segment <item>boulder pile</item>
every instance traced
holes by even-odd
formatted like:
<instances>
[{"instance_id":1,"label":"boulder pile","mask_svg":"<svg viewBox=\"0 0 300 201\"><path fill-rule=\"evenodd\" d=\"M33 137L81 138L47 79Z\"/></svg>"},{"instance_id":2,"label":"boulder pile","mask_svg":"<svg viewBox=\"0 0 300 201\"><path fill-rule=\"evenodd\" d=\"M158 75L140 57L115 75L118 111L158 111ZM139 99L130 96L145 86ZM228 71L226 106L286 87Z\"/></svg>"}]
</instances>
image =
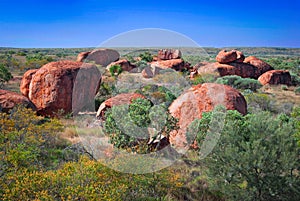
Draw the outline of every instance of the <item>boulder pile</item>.
<instances>
[{"instance_id":1,"label":"boulder pile","mask_svg":"<svg viewBox=\"0 0 300 201\"><path fill-rule=\"evenodd\" d=\"M150 67L145 68L142 72L142 76L145 78L151 78L158 74L160 70L165 69L172 69L176 71L182 71L190 69L190 64L186 62L181 58L182 54L180 50L178 49L162 49L158 51L157 55L154 60L150 63Z\"/></svg>"},{"instance_id":2,"label":"boulder pile","mask_svg":"<svg viewBox=\"0 0 300 201\"><path fill-rule=\"evenodd\" d=\"M198 74L214 74L218 76L235 75L242 76L240 77L247 78L251 78L256 79L261 75L266 72L273 69L270 65L263 61L257 58L252 56L245 58L244 54L242 52L235 50L228 51L224 50L221 50L216 57L217 62L213 63L210 63L199 68L198 69Z\"/></svg>"}]
</instances>

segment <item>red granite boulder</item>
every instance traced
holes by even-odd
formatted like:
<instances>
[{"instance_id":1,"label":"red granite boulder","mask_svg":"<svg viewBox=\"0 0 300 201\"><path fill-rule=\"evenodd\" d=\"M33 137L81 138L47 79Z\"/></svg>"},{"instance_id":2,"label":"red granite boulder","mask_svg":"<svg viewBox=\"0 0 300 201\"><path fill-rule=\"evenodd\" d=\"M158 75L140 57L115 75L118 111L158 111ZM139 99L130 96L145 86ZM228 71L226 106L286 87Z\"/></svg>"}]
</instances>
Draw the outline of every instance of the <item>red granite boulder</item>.
<instances>
[{"instance_id":1,"label":"red granite boulder","mask_svg":"<svg viewBox=\"0 0 300 201\"><path fill-rule=\"evenodd\" d=\"M220 63L224 64L235 61L236 59L237 61L238 56L236 50L226 51L228 50L221 50L216 57L216 61Z\"/></svg>"},{"instance_id":2,"label":"red granite boulder","mask_svg":"<svg viewBox=\"0 0 300 201\"><path fill-rule=\"evenodd\" d=\"M29 91L29 86L32 79L32 76L39 70L37 69L33 69L26 71L23 76L20 84L20 90L23 95L27 97L28 97Z\"/></svg>"},{"instance_id":3,"label":"red granite boulder","mask_svg":"<svg viewBox=\"0 0 300 201\"><path fill-rule=\"evenodd\" d=\"M84 61L88 56L91 52L92 51L87 51L89 52L82 52L78 54L77 59L76 61L79 62L84 62Z\"/></svg>"},{"instance_id":4,"label":"red granite boulder","mask_svg":"<svg viewBox=\"0 0 300 201\"><path fill-rule=\"evenodd\" d=\"M92 102L99 88L101 80L101 74L95 65L86 63L69 61L58 61L49 63L41 67L33 76L30 83L28 97L36 106L39 114L50 116L55 116L59 114L76 113L80 111Z\"/></svg>"},{"instance_id":5,"label":"red granite boulder","mask_svg":"<svg viewBox=\"0 0 300 201\"><path fill-rule=\"evenodd\" d=\"M186 131L191 122L202 117L202 113L212 111L215 107L219 105L223 105L227 110L236 110L242 114L246 115L247 111L247 104L245 99L241 93L237 90L231 87L230 86L212 83L207 83L194 86L181 95L170 105L169 110L172 116L179 119L179 122L178 122L180 129L176 131L170 133L169 141L175 148L182 149L188 148L193 143L188 143L186 137Z\"/></svg>"},{"instance_id":6,"label":"red granite boulder","mask_svg":"<svg viewBox=\"0 0 300 201\"><path fill-rule=\"evenodd\" d=\"M1 90L0 88L0 112L8 112L16 106L18 105L22 105L26 107L26 108L30 108L34 110L36 110L36 108L34 104L26 97L17 93L5 90Z\"/></svg>"},{"instance_id":7,"label":"red granite boulder","mask_svg":"<svg viewBox=\"0 0 300 201\"><path fill-rule=\"evenodd\" d=\"M129 104L133 101L132 100L139 98L145 99L145 96L142 95L137 93L122 93L124 94L119 94L113 97L108 99L101 104L97 112L97 113L96 117L104 119L105 115L105 111L109 108L111 108L111 107L125 104Z\"/></svg>"},{"instance_id":8,"label":"red granite boulder","mask_svg":"<svg viewBox=\"0 0 300 201\"><path fill-rule=\"evenodd\" d=\"M272 67L267 63L260 59L254 56L250 56L244 59L244 63L247 63L252 65L256 67L257 69L258 67L259 76L268 71L273 70L274 70L273 67Z\"/></svg>"},{"instance_id":9,"label":"red granite boulder","mask_svg":"<svg viewBox=\"0 0 300 201\"><path fill-rule=\"evenodd\" d=\"M180 59L182 54L181 55L181 51L177 49L162 49L158 51L157 60L165 60L176 59Z\"/></svg>"},{"instance_id":10,"label":"red granite boulder","mask_svg":"<svg viewBox=\"0 0 300 201\"><path fill-rule=\"evenodd\" d=\"M262 85L270 84L271 85L280 85L278 84L290 85L292 84L290 72L286 70L271 70L266 72L259 77L258 80Z\"/></svg>"},{"instance_id":11,"label":"red granite boulder","mask_svg":"<svg viewBox=\"0 0 300 201\"><path fill-rule=\"evenodd\" d=\"M105 67L111 63L116 61L119 60L120 55L116 50L110 49L97 49L90 52L85 59L88 61L96 62L94 63L97 64L101 65Z\"/></svg>"},{"instance_id":12,"label":"red granite boulder","mask_svg":"<svg viewBox=\"0 0 300 201\"><path fill-rule=\"evenodd\" d=\"M119 65L122 69L122 71L128 71L128 72L137 67L136 66L136 65L131 64L128 60L124 59L120 60L119 60L115 62L110 63L107 67L106 69L109 71L110 67L114 65Z\"/></svg>"}]
</instances>

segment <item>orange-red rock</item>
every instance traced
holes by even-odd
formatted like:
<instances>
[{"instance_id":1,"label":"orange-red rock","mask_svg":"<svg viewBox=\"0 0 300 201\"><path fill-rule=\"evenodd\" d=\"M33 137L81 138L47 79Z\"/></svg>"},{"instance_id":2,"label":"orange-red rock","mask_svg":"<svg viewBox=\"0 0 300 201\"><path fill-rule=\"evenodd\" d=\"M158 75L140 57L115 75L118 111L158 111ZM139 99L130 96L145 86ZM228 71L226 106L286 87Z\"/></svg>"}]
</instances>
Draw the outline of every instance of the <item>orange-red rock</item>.
<instances>
[{"instance_id":1,"label":"orange-red rock","mask_svg":"<svg viewBox=\"0 0 300 201\"><path fill-rule=\"evenodd\" d=\"M158 51L157 60L165 60L176 59L180 59L182 54L181 55L181 51L178 49L162 49Z\"/></svg>"},{"instance_id":2,"label":"orange-red rock","mask_svg":"<svg viewBox=\"0 0 300 201\"><path fill-rule=\"evenodd\" d=\"M37 71L39 69L32 69L27 71L26 71L23 76L20 84L20 91L24 96L28 97L29 91L29 85L31 81L32 77Z\"/></svg>"},{"instance_id":3,"label":"orange-red rock","mask_svg":"<svg viewBox=\"0 0 300 201\"><path fill-rule=\"evenodd\" d=\"M105 67L111 63L116 61L119 60L120 55L116 50L110 49L96 49L89 53L87 57L86 58L87 61L92 61Z\"/></svg>"},{"instance_id":4,"label":"orange-red rock","mask_svg":"<svg viewBox=\"0 0 300 201\"><path fill-rule=\"evenodd\" d=\"M228 50L221 50L216 57L216 61L220 63L224 64L235 61L238 58L236 50L226 51Z\"/></svg>"},{"instance_id":5,"label":"orange-red rock","mask_svg":"<svg viewBox=\"0 0 300 201\"><path fill-rule=\"evenodd\" d=\"M26 97L22 95L18 94L14 92L3 90L0 89L0 112L10 112L8 111L12 109L17 105L22 105L26 107L26 108L30 108L34 110L36 110L36 108L34 104Z\"/></svg>"},{"instance_id":6,"label":"orange-red rock","mask_svg":"<svg viewBox=\"0 0 300 201\"><path fill-rule=\"evenodd\" d=\"M49 63L40 68L33 76L29 88L29 98L37 107L39 114L52 116L56 116L59 113L65 114L73 112L75 114L86 107L91 107L93 104L94 97L99 88L101 79L101 74L95 65L80 62L66 61L58 61Z\"/></svg>"},{"instance_id":7,"label":"orange-red rock","mask_svg":"<svg viewBox=\"0 0 300 201\"><path fill-rule=\"evenodd\" d=\"M151 62L151 66L155 66L163 69L167 69L169 68L173 69L177 71L181 71L185 69L189 69L190 67L191 66L187 63L186 63L181 59L172 59L168 60L162 60Z\"/></svg>"},{"instance_id":8,"label":"orange-red rock","mask_svg":"<svg viewBox=\"0 0 300 201\"><path fill-rule=\"evenodd\" d=\"M78 54L77 59L76 61L79 62L84 62L84 61L88 56L91 52L92 51L87 51L89 52L82 52Z\"/></svg>"},{"instance_id":9,"label":"orange-red rock","mask_svg":"<svg viewBox=\"0 0 300 201\"><path fill-rule=\"evenodd\" d=\"M251 65L246 63L232 62L227 64L223 64L216 62L214 63L210 63L206 65L201 67L198 69L198 73L199 75L208 74L213 74L217 76L219 76L236 75L240 76L244 78L253 78L257 79L260 75L258 69L255 67Z\"/></svg>"},{"instance_id":10,"label":"orange-red rock","mask_svg":"<svg viewBox=\"0 0 300 201\"><path fill-rule=\"evenodd\" d=\"M110 67L114 65L120 65L123 71L128 71L128 72L137 67L136 66L136 65L131 64L128 60L124 59L120 60L119 60L108 65L106 69L109 71Z\"/></svg>"},{"instance_id":11,"label":"orange-red rock","mask_svg":"<svg viewBox=\"0 0 300 201\"><path fill-rule=\"evenodd\" d=\"M132 101L133 100L139 98L145 99L145 97L143 95L135 93L122 93L124 94L119 94L113 97L108 99L101 104L97 112L97 115L95 115L99 118L104 118L105 114L105 112L107 109L112 107L115 106L126 104L130 104Z\"/></svg>"},{"instance_id":12,"label":"orange-red rock","mask_svg":"<svg viewBox=\"0 0 300 201\"><path fill-rule=\"evenodd\" d=\"M178 123L180 128L178 131L174 131L170 133L170 143L174 145L177 148L186 148L190 146L193 142L187 142L186 135L186 130L191 122L202 117L202 113L205 112L211 111L218 105L222 105L228 110L236 110L243 114L247 114L247 106L246 101L242 94L238 90L234 89L230 86L212 83L207 83L194 86L181 95L170 105L169 110L172 116L179 119Z\"/></svg>"},{"instance_id":13,"label":"orange-red rock","mask_svg":"<svg viewBox=\"0 0 300 201\"><path fill-rule=\"evenodd\" d=\"M260 70L256 67L252 65L245 63L236 62L232 62L227 65L229 65L233 66L235 70L234 71L234 75L237 75L243 78L250 78L257 79L261 74Z\"/></svg>"},{"instance_id":14,"label":"orange-red rock","mask_svg":"<svg viewBox=\"0 0 300 201\"><path fill-rule=\"evenodd\" d=\"M258 67L258 71L260 75L259 76L268 71L273 70L273 69L269 64L258 58L254 56L250 56L244 59L244 63L247 63L252 65L256 67L257 69Z\"/></svg>"},{"instance_id":15,"label":"orange-red rock","mask_svg":"<svg viewBox=\"0 0 300 201\"><path fill-rule=\"evenodd\" d=\"M290 71L284 70L270 70L272 71L268 71L261 75L258 79L259 82L263 85L269 84L274 85L283 84L287 85L291 85L291 76L289 72Z\"/></svg>"}]
</instances>

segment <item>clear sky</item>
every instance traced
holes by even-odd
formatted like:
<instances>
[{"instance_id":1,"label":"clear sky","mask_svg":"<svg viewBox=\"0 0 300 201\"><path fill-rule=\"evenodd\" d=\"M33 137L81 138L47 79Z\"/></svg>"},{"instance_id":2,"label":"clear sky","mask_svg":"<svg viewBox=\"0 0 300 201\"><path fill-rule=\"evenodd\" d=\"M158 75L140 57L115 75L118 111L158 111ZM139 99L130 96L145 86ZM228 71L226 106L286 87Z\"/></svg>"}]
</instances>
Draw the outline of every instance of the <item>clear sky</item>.
<instances>
[{"instance_id":1,"label":"clear sky","mask_svg":"<svg viewBox=\"0 0 300 201\"><path fill-rule=\"evenodd\" d=\"M300 0L271 1L267 0L249 0L237 1L227 0L185 1L167 0L161 1L133 0L129 1L97 0L47 0L43 1L27 0L0 0L0 47L94 47L114 36L131 30L147 28L160 28L174 31L189 37L203 47L247 46L300 47ZM149 37L149 44L154 41L157 36Z\"/></svg>"}]
</instances>

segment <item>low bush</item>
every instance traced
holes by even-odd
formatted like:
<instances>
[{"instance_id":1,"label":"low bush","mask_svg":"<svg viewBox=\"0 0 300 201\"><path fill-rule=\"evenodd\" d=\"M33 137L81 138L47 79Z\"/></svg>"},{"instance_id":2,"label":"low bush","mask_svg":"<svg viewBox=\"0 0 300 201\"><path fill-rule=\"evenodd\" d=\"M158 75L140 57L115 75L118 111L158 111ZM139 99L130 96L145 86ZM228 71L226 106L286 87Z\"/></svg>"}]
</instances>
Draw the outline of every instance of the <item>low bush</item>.
<instances>
[{"instance_id":1,"label":"low bush","mask_svg":"<svg viewBox=\"0 0 300 201\"><path fill-rule=\"evenodd\" d=\"M262 111L273 111L273 102L272 102L270 97L266 94L255 93L251 93L246 95L245 94L245 98L247 102L248 110L252 112L264 110Z\"/></svg>"},{"instance_id":2,"label":"low bush","mask_svg":"<svg viewBox=\"0 0 300 201\"><path fill-rule=\"evenodd\" d=\"M122 73L122 69L120 65L112 65L109 69L111 76L115 77L116 76L117 76Z\"/></svg>"},{"instance_id":3,"label":"low bush","mask_svg":"<svg viewBox=\"0 0 300 201\"><path fill-rule=\"evenodd\" d=\"M142 58L140 59L147 62L151 62L153 59L153 57L150 52L146 52L142 53L138 56Z\"/></svg>"},{"instance_id":4,"label":"low bush","mask_svg":"<svg viewBox=\"0 0 300 201\"><path fill-rule=\"evenodd\" d=\"M256 79L246 78L241 78L240 76L232 75L231 76L227 76L221 77L216 80L216 83L228 85L234 88L239 89L246 90L244 89L249 89L255 92L258 89L262 87L262 86L259 81L255 80Z\"/></svg>"},{"instance_id":5,"label":"low bush","mask_svg":"<svg viewBox=\"0 0 300 201\"><path fill-rule=\"evenodd\" d=\"M299 86L300 84L300 78L297 74L290 72L292 85L297 86Z\"/></svg>"},{"instance_id":6,"label":"low bush","mask_svg":"<svg viewBox=\"0 0 300 201\"><path fill-rule=\"evenodd\" d=\"M58 133L62 131L63 127L57 119L49 119L37 116L32 110L19 106L11 110L10 114L0 113L0 153L3 153L0 164L0 171L3 174L7 174L21 168L35 169L46 168L56 168L63 160L63 153L59 150L67 145L61 140L57 138Z\"/></svg>"},{"instance_id":7,"label":"low bush","mask_svg":"<svg viewBox=\"0 0 300 201\"><path fill-rule=\"evenodd\" d=\"M102 200L106 201L127 200L160 200L165 198L168 194L171 195L175 192L181 190L181 183L178 178L178 175L166 170L154 173L139 175L129 174L117 172L109 168L98 162L83 157L77 162L69 162L65 164L58 170L42 171L30 171L23 169L17 172L9 174L6 178L0 178L0 192L1 200L7 201L18 200Z\"/></svg>"}]
</instances>

